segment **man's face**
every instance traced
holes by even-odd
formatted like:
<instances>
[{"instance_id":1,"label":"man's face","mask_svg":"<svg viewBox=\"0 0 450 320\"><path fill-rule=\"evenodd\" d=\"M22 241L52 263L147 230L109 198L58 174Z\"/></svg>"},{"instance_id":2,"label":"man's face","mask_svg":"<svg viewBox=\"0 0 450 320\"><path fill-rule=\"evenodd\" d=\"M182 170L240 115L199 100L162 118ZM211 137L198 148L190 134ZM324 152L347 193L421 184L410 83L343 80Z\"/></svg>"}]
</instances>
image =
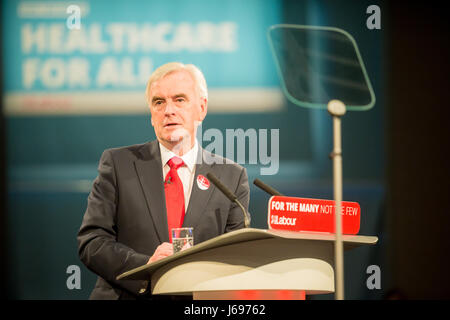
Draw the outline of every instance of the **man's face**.
<instances>
[{"instance_id":1,"label":"man's face","mask_svg":"<svg viewBox=\"0 0 450 320\"><path fill-rule=\"evenodd\" d=\"M192 146L194 142L197 126L205 118L207 111L207 103L206 98L201 98L190 73L184 70L180 70L168 74L151 85L149 96L150 100L151 122L158 140L166 147L171 148L183 141L187 142Z\"/></svg>"}]
</instances>

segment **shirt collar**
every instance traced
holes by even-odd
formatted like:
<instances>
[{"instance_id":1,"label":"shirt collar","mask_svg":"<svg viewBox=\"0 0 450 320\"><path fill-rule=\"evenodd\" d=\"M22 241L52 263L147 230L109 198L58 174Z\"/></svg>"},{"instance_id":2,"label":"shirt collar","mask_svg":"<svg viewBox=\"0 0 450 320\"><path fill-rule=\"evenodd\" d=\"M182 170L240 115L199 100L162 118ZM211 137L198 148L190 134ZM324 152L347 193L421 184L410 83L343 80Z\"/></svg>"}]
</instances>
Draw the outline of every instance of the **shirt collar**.
<instances>
[{"instance_id":1,"label":"shirt collar","mask_svg":"<svg viewBox=\"0 0 450 320\"><path fill-rule=\"evenodd\" d=\"M190 149L187 153L182 156L181 157L181 158L191 173L194 169L195 165L198 151L198 142L196 138L193 148ZM161 160L163 167L164 169L164 167L171 158L175 156L179 157L174 153L170 150L165 147L159 142L160 151L161 155Z\"/></svg>"}]
</instances>

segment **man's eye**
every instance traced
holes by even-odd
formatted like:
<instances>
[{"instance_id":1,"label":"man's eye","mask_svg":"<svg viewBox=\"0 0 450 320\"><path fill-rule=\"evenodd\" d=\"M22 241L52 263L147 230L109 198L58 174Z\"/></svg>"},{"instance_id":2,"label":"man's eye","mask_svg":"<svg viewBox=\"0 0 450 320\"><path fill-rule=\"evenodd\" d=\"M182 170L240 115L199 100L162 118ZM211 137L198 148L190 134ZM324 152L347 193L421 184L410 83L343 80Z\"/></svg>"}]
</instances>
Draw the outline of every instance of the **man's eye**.
<instances>
[{"instance_id":1,"label":"man's eye","mask_svg":"<svg viewBox=\"0 0 450 320\"><path fill-rule=\"evenodd\" d=\"M186 100L183 98L177 98L176 101L179 102L183 102Z\"/></svg>"}]
</instances>

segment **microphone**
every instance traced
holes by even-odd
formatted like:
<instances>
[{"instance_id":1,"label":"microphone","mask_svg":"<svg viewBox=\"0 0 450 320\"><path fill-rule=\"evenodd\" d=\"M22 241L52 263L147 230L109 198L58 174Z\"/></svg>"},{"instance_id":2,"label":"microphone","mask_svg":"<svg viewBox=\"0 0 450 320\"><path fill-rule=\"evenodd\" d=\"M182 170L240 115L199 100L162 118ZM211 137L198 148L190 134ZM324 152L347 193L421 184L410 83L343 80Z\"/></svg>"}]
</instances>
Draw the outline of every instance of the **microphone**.
<instances>
[{"instance_id":1,"label":"microphone","mask_svg":"<svg viewBox=\"0 0 450 320\"><path fill-rule=\"evenodd\" d=\"M242 204L241 204L237 198L237 196L233 193L224 185L218 180L216 176L215 176L211 173L206 173L207 177L224 195L231 201L237 204L241 209L243 213L244 217L244 223L246 229L250 226L250 218Z\"/></svg>"},{"instance_id":2,"label":"microphone","mask_svg":"<svg viewBox=\"0 0 450 320\"><path fill-rule=\"evenodd\" d=\"M273 196L285 196L273 188L269 186L260 180L259 179L255 179L253 183L258 187L269 194Z\"/></svg>"}]
</instances>

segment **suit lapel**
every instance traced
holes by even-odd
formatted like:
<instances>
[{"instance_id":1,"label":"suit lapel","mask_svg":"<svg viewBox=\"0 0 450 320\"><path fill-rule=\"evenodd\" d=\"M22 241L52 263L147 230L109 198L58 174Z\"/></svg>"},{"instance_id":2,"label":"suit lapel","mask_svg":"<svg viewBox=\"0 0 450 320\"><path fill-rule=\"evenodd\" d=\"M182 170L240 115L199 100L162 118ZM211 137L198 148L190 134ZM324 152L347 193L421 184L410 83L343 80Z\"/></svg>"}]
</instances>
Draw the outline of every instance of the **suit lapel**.
<instances>
[{"instance_id":1,"label":"suit lapel","mask_svg":"<svg viewBox=\"0 0 450 320\"><path fill-rule=\"evenodd\" d=\"M135 161L135 165L136 169L151 217L152 217L157 234L161 242L168 242L169 240L167 216L165 202L165 196L163 182L161 158L160 154L158 141L156 140L144 145L141 151L142 158Z\"/></svg>"},{"instance_id":2,"label":"suit lapel","mask_svg":"<svg viewBox=\"0 0 450 320\"><path fill-rule=\"evenodd\" d=\"M196 168L195 173L189 204L187 209L183 223L183 227L195 227L203 214L207 204L211 196L214 186L211 184L207 190L203 190L199 188L197 181L197 177L200 175L206 176L207 173L212 171L214 164L210 165L205 160L205 154L202 148L200 146L198 156L202 159L201 163L196 164Z\"/></svg>"}]
</instances>

